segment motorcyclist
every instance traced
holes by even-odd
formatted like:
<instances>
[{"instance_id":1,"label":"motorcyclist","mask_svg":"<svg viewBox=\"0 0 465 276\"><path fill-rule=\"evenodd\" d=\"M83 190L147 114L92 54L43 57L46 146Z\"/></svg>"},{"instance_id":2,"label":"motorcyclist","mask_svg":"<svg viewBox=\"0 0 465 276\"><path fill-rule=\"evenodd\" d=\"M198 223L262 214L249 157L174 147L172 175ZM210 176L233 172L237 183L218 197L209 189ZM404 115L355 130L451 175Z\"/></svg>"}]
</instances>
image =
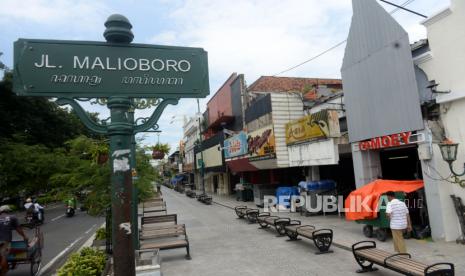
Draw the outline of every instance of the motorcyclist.
<instances>
[{"instance_id":1,"label":"motorcyclist","mask_svg":"<svg viewBox=\"0 0 465 276\"><path fill-rule=\"evenodd\" d=\"M32 211L33 215L39 220L37 221L43 221L43 214L44 210L43 206L42 206L34 200L34 202L31 198L27 198L26 202L24 206L28 213Z\"/></svg>"}]
</instances>

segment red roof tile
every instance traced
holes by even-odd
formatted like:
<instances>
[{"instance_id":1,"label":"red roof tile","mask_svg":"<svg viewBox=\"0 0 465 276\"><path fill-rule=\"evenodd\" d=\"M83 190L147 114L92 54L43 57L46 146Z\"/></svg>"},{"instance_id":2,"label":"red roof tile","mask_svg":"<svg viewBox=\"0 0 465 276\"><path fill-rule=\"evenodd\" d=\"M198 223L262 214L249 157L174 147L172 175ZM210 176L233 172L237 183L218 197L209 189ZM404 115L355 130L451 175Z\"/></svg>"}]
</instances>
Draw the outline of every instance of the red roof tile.
<instances>
[{"instance_id":1,"label":"red roof tile","mask_svg":"<svg viewBox=\"0 0 465 276\"><path fill-rule=\"evenodd\" d=\"M342 89L342 80L338 79L307 78L285 77L262 76L249 86L248 90L251 92L308 92L313 87L319 85L329 85L340 86Z\"/></svg>"}]
</instances>

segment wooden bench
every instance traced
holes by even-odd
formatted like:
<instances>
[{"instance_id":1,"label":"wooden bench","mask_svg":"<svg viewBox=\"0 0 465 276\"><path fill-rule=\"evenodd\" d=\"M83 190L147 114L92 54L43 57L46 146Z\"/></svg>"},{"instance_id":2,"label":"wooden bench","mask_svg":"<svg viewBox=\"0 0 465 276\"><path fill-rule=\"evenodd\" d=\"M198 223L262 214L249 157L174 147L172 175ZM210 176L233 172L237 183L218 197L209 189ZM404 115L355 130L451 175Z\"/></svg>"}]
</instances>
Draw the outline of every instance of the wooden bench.
<instances>
[{"instance_id":1,"label":"wooden bench","mask_svg":"<svg viewBox=\"0 0 465 276\"><path fill-rule=\"evenodd\" d=\"M197 195L197 200L204 203L208 205L211 205L212 203L212 197L210 195L206 194L199 194L201 195Z\"/></svg>"},{"instance_id":2,"label":"wooden bench","mask_svg":"<svg viewBox=\"0 0 465 276\"><path fill-rule=\"evenodd\" d=\"M317 254L331 253L333 252L330 248L333 238L333 231L330 229L316 229L316 227L312 225L301 225L301 221L291 221L288 225L284 226L284 230L291 241L299 240L299 236L307 238L313 241L315 246L319 251L314 253Z\"/></svg>"},{"instance_id":3,"label":"wooden bench","mask_svg":"<svg viewBox=\"0 0 465 276\"><path fill-rule=\"evenodd\" d=\"M397 253L395 254L376 248L376 241L362 241L352 245L352 251L356 261L360 265L361 269L358 270L357 273L369 272L379 270L373 267L374 264L381 266L404 275L415 276L451 276L455 275L454 265L451 263L437 263L429 265L413 260L412 259L410 254L406 253Z\"/></svg>"},{"instance_id":4,"label":"wooden bench","mask_svg":"<svg viewBox=\"0 0 465 276\"><path fill-rule=\"evenodd\" d=\"M157 215L157 213L164 212L165 214L167 213L166 202L160 202L162 203L157 203L143 204L143 215L146 216Z\"/></svg>"},{"instance_id":5,"label":"wooden bench","mask_svg":"<svg viewBox=\"0 0 465 276\"><path fill-rule=\"evenodd\" d=\"M191 198L193 198L197 197L196 192L191 190L186 190L185 193L185 195Z\"/></svg>"},{"instance_id":6,"label":"wooden bench","mask_svg":"<svg viewBox=\"0 0 465 276\"><path fill-rule=\"evenodd\" d=\"M167 215L147 216L142 217L141 219L141 223L142 229L149 227L154 228L152 227L167 225L176 225L177 223L177 214L169 214Z\"/></svg>"},{"instance_id":7,"label":"wooden bench","mask_svg":"<svg viewBox=\"0 0 465 276\"><path fill-rule=\"evenodd\" d=\"M300 223L300 221L291 220L290 218L285 217L273 216L268 212L262 212L257 215L256 219L262 229L267 228L271 226L275 226L274 227L278 233L279 236L283 236L287 233L286 232L284 228L287 225L291 224L292 222L296 222Z\"/></svg>"},{"instance_id":8,"label":"wooden bench","mask_svg":"<svg viewBox=\"0 0 465 276\"><path fill-rule=\"evenodd\" d=\"M175 225L163 227L155 229L151 229L143 230L140 236L141 244L139 248L143 250L148 249L155 249L164 250L180 248L186 248L187 253L185 258L191 260L189 242L184 223L179 225ZM184 238L180 239L179 236L184 236Z\"/></svg>"},{"instance_id":9,"label":"wooden bench","mask_svg":"<svg viewBox=\"0 0 465 276\"><path fill-rule=\"evenodd\" d=\"M247 218L250 223L254 223L257 221L257 217L259 213L259 209L251 208L249 208L245 206L237 206L234 208L237 216L241 219L245 217Z\"/></svg>"}]
</instances>

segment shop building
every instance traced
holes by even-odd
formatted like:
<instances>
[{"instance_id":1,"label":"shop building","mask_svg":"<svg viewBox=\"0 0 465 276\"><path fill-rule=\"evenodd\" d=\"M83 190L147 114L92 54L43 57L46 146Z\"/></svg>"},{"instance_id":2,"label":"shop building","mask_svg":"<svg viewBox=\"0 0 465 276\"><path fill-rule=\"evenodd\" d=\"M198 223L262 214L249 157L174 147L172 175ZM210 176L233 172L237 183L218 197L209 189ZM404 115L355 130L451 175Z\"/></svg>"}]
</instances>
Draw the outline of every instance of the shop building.
<instances>
[{"instance_id":1,"label":"shop building","mask_svg":"<svg viewBox=\"0 0 465 276\"><path fill-rule=\"evenodd\" d=\"M440 81L447 86L441 88L453 89L451 85L454 73L463 74L448 68L444 65L455 61L457 68L462 68L456 56L450 56L451 50L442 48L444 38L439 39L437 53L433 47L434 43L423 41L410 45L407 32L375 1L353 0L353 17L341 70L344 88L349 137L352 153L356 186L360 187L379 178L397 180L408 180L423 179L425 189L411 198L417 203L414 213L411 209L413 223L422 227L430 226L433 239L444 239L448 241L456 239L460 232L457 218L450 196L452 194L463 196L463 190L446 181L441 181L438 173L446 176L450 174L436 144L444 138L444 129L440 126L449 120L438 105L439 98L432 88L430 80ZM450 33L446 23L442 27L428 29L428 40L434 37L434 33L439 36L454 36L454 42L457 34ZM450 122L455 126L448 135L460 139L460 133L464 128L457 127L458 118L453 115ZM440 18L430 17L424 24L439 24L445 17L441 14ZM446 78L442 79L427 70L427 62ZM463 4L459 4L462 13L452 20L456 23L464 18ZM459 85L454 88L460 91L464 87ZM449 60L439 54L449 55ZM460 30L462 39L464 30ZM438 63L433 63L437 57ZM463 52L457 49L456 53Z\"/></svg>"},{"instance_id":2,"label":"shop building","mask_svg":"<svg viewBox=\"0 0 465 276\"><path fill-rule=\"evenodd\" d=\"M183 127L183 145L184 143L183 152L183 173L187 175L189 184L195 184L195 172L194 167L195 158L194 151L195 145L199 143L199 136L200 134L199 129L199 125L202 124L202 117L198 116L189 118L184 124Z\"/></svg>"},{"instance_id":3,"label":"shop building","mask_svg":"<svg viewBox=\"0 0 465 276\"><path fill-rule=\"evenodd\" d=\"M202 144L195 148L195 153L197 174L196 181L199 190L201 181L200 167L203 154L203 163L205 171L204 178L206 192L222 195L229 195L233 190L231 175L225 161L224 154L224 140L243 130L244 109L242 104L244 95L243 91L245 86L243 75L233 73L213 96L207 104L207 109L204 115L204 123L205 129L201 130L204 138Z\"/></svg>"}]
</instances>

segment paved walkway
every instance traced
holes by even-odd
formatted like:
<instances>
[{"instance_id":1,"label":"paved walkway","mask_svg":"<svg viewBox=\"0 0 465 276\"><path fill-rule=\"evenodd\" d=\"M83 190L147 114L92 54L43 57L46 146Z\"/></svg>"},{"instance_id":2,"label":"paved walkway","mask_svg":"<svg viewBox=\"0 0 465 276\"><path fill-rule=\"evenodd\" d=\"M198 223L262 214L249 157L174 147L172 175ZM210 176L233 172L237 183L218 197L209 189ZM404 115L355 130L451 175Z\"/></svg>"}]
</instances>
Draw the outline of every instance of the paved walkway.
<instances>
[{"instance_id":1,"label":"paved walkway","mask_svg":"<svg viewBox=\"0 0 465 276\"><path fill-rule=\"evenodd\" d=\"M363 240L372 240L376 241L378 247L386 250L393 251L392 239L389 239L385 242L380 242L375 239L366 238L362 233L362 225L353 222L347 221L342 217L336 215L316 216L305 217L297 213L288 213L284 214L280 213L279 215L301 220L303 224L311 224L317 226L317 228L330 228L334 230L334 238L333 245L350 251L350 246L356 242ZM457 244L454 242L446 242L442 241L436 242L422 240L410 239L406 241L408 252L418 260L422 260L428 263L443 262L450 262L454 263L456 271L456 275L465 275L465 246ZM253 202L237 202L233 196L219 196L215 195L213 198L214 203L232 208L238 205L245 205L251 208L257 208Z\"/></svg>"},{"instance_id":2,"label":"paved walkway","mask_svg":"<svg viewBox=\"0 0 465 276\"><path fill-rule=\"evenodd\" d=\"M165 276L176 275L200 275L204 276L215 275L233 275L268 276L281 275L292 276L313 275L317 276L340 275L360 275L355 273L358 268L351 253L341 248L333 248L333 254L314 255L316 249L311 241L307 240L292 242L287 242L285 237L276 237L276 232L271 229L263 230L258 228L258 224L249 224L245 221L237 218L232 209L216 204L208 206L177 192L164 188L163 193L169 213L178 213L178 223L185 223L191 245L192 260L185 260L185 250L181 249L161 251L162 265L162 271ZM367 276L383 276L398 275L384 269L377 272L363 274ZM221 202L226 205L226 201Z\"/></svg>"}]
</instances>

